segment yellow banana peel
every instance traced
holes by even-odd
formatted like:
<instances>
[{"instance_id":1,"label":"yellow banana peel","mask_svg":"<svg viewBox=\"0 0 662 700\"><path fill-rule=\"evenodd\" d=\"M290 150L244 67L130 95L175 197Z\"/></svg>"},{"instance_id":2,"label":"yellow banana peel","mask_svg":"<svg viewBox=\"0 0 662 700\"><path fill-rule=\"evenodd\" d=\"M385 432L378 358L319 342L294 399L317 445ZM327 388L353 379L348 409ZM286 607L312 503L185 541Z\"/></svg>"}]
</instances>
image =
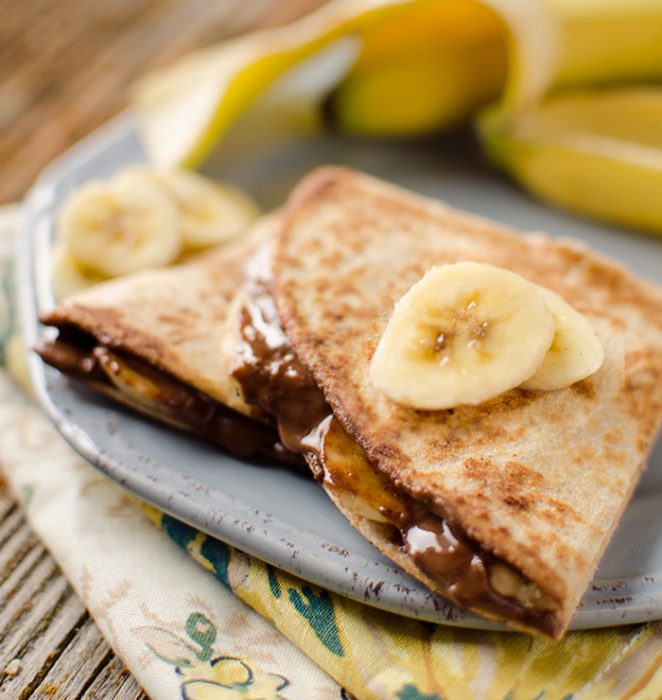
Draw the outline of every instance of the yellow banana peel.
<instances>
[{"instance_id":1,"label":"yellow banana peel","mask_svg":"<svg viewBox=\"0 0 662 700\"><path fill-rule=\"evenodd\" d=\"M381 22L401 20L413 7L442 3L448 0L334 0L313 13L285 27L259 32L195 53L171 67L146 77L134 86L132 101L140 122L143 139L151 160L159 165L194 167L200 163L229 127L270 84L297 64L350 33L362 36ZM502 103L510 109L535 99L547 85L554 62L553 24L544 3L512 0L464 0L464 4L478 4L489 8L507 29L509 72ZM459 23L453 31L462 33L462 27Z\"/></svg>"},{"instance_id":2,"label":"yellow banana peel","mask_svg":"<svg viewBox=\"0 0 662 700\"><path fill-rule=\"evenodd\" d=\"M218 143L230 125L275 81L302 62L351 34L362 42L356 61L326 104L338 125L348 132L388 135L415 135L452 127L476 116L481 141L491 158L534 194L559 206L610 221L662 233L662 206L655 203L662 184L662 89L612 87L608 90L585 89L627 81L662 80L662 2L657 0L333 0L315 12L287 26L253 34L195 53L172 67L142 79L134 88L133 99L150 159L160 165L196 167ZM481 107L492 100L495 104L481 113Z\"/></svg>"},{"instance_id":3,"label":"yellow banana peel","mask_svg":"<svg viewBox=\"0 0 662 700\"><path fill-rule=\"evenodd\" d=\"M522 185L540 198L561 207L603 220L662 234L662 88L625 87L606 90L570 91L559 94L509 119L494 113L484 115L479 124L479 132L484 148L494 163L506 170Z\"/></svg>"},{"instance_id":4,"label":"yellow banana peel","mask_svg":"<svg viewBox=\"0 0 662 700\"><path fill-rule=\"evenodd\" d=\"M662 79L662 2L658 0L547 0L553 13L559 29L559 59L553 82L555 88L563 88L633 81L657 80Z\"/></svg>"},{"instance_id":5,"label":"yellow banana peel","mask_svg":"<svg viewBox=\"0 0 662 700\"><path fill-rule=\"evenodd\" d=\"M443 2L417 3L395 17L391 17L369 29L363 37L360 52L351 70L327 98L325 109L330 121L343 131L351 133L408 136L449 129L465 121L481 106L499 97L506 83L507 67L506 33L502 19L487 6L470 0L447 0Z\"/></svg>"},{"instance_id":6,"label":"yellow banana peel","mask_svg":"<svg viewBox=\"0 0 662 700\"><path fill-rule=\"evenodd\" d=\"M374 14L387 12L390 3L379 0L365 0L362 13L355 12L353 2L343 0L326 6L299 21L283 27L258 32L193 53L172 66L147 76L133 85L132 102L140 122L143 140L151 160L157 165L171 167L180 165L194 168L205 157L232 122L277 78L302 60L371 19Z\"/></svg>"}]
</instances>

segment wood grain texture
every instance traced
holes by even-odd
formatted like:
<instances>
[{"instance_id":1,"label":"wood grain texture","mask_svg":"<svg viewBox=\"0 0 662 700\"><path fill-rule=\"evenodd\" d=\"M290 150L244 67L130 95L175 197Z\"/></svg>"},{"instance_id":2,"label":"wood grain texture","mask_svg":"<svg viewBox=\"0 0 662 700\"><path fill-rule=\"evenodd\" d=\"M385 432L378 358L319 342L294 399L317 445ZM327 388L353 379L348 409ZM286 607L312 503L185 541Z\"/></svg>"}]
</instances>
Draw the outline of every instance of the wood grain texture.
<instances>
[{"instance_id":1,"label":"wood grain texture","mask_svg":"<svg viewBox=\"0 0 662 700\"><path fill-rule=\"evenodd\" d=\"M82 603L71 588L48 553L26 523L20 511L3 488L0 492L0 697L21 700L29 698L109 698L122 697L133 700L147 697L114 654L89 616Z\"/></svg>"},{"instance_id":2,"label":"wood grain texture","mask_svg":"<svg viewBox=\"0 0 662 700\"><path fill-rule=\"evenodd\" d=\"M92 0L85 2L74 0L23 0L0 0L0 173L0 203L20 198L43 167L58 154L125 107L127 103L127 89L135 77L151 69L167 64L191 50L258 27L284 23L321 4L325 0L186 0Z\"/></svg>"},{"instance_id":3,"label":"wood grain texture","mask_svg":"<svg viewBox=\"0 0 662 700\"><path fill-rule=\"evenodd\" d=\"M137 0L58 0L0 0L0 203L20 199L40 171L54 157L127 106L127 88L137 75L168 63L187 52L254 28L285 23L324 3L324 0ZM100 698L135 700L147 697L112 651L50 555L30 529L17 507L0 483L0 698L66 700Z\"/></svg>"}]
</instances>

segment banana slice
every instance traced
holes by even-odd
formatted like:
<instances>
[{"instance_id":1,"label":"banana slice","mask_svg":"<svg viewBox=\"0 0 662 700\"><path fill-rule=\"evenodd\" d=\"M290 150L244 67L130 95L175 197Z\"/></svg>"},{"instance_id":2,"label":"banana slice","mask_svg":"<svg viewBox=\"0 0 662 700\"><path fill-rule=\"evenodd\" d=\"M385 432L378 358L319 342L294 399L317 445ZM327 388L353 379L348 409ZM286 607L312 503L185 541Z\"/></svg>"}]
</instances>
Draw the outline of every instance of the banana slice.
<instances>
[{"instance_id":1,"label":"banana slice","mask_svg":"<svg viewBox=\"0 0 662 700\"><path fill-rule=\"evenodd\" d=\"M181 169L153 169L145 167L132 169L120 176L119 181L127 182L144 180L159 185L176 206L179 214L179 223L184 246L195 250L219 244L245 231L260 215L260 209L253 199L241 190L224 184L220 184L194 172Z\"/></svg>"},{"instance_id":2,"label":"banana slice","mask_svg":"<svg viewBox=\"0 0 662 700\"><path fill-rule=\"evenodd\" d=\"M370 376L374 385L392 399L402 404L419 409L434 410L481 403L521 384L536 372L553 340L555 328L553 319L543 296L536 286L510 271L475 262L461 262L456 264L434 267L399 300L381 339L370 366Z\"/></svg>"},{"instance_id":3,"label":"banana slice","mask_svg":"<svg viewBox=\"0 0 662 700\"><path fill-rule=\"evenodd\" d=\"M65 205L60 218L58 232L61 242L78 261L92 270L104 275L115 277L149 267L163 266L173 262L179 254L182 244L176 207L159 187L147 181L128 180L124 182L121 178L108 183L92 182L80 188Z\"/></svg>"},{"instance_id":4,"label":"banana slice","mask_svg":"<svg viewBox=\"0 0 662 700\"><path fill-rule=\"evenodd\" d=\"M601 366L604 360L604 348L586 318L574 309L557 294L546 288L539 288L545 299L554 320L556 330L552 343L541 364L533 376L522 384L522 388L532 390L552 390L567 387L595 373Z\"/></svg>"},{"instance_id":5,"label":"banana slice","mask_svg":"<svg viewBox=\"0 0 662 700\"><path fill-rule=\"evenodd\" d=\"M87 269L83 266L61 245L56 245L52 252L51 275L51 287L57 300L61 300L71 295L100 282L107 278L100 274Z\"/></svg>"},{"instance_id":6,"label":"banana slice","mask_svg":"<svg viewBox=\"0 0 662 700\"><path fill-rule=\"evenodd\" d=\"M260 207L246 194L237 188L216 183L193 172L182 170L167 170L159 173L158 177L174 200L179 210L181 230L185 246L196 249L219 244L245 231L260 215Z\"/></svg>"}]
</instances>

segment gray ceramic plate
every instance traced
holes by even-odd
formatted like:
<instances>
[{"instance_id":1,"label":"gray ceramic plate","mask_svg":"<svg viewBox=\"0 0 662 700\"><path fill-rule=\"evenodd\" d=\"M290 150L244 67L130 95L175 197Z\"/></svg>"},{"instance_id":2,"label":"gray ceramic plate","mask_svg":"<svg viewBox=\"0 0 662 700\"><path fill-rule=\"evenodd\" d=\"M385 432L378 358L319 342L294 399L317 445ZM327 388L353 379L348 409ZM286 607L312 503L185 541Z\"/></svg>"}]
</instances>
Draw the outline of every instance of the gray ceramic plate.
<instances>
[{"instance_id":1,"label":"gray ceramic plate","mask_svg":"<svg viewBox=\"0 0 662 700\"><path fill-rule=\"evenodd\" d=\"M467 627L492 629L501 627L455 608L394 567L350 527L313 480L276 466L241 463L207 444L142 419L81 388L32 357L31 370L40 400L62 435L92 464L149 502L183 520L281 568L347 596L407 616ZM511 224L523 230L544 230L556 235L572 235L621 260L642 275L662 283L662 241L575 219L535 202L482 164L469 145L450 142L393 145L275 129L246 131L241 125L228 135L222 150L206 164L209 175L247 187L267 208L281 204L294 182L314 165L325 163L347 164L400 183L425 194L442 198L454 205ZM659 513L662 503L662 448L659 444L647 472L573 620L571 628L587 628L662 618L662 536ZM126 115L78 145L45 171L28 197L21 260L22 301L28 344L43 333L36 320L38 313L54 305L47 280L56 211L63 198L81 183L93 177L106 177L125 166L145 159L132 119Z\"/></svg>"}]
</instances>

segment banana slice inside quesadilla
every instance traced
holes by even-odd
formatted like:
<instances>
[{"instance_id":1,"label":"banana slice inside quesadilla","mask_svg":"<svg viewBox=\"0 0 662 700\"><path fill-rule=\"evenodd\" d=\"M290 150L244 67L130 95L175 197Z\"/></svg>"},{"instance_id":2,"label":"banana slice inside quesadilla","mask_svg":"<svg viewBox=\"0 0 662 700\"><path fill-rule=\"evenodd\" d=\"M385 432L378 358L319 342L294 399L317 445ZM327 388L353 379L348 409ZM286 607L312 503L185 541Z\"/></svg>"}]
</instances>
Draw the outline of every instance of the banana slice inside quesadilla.
<instances>
[{"instance_id":1,"label":"banana slice inside quesadilla","mask_svg":"<svg viewBox=\"0 0 662 700\"><path fill-rule=\"evenodd\" d=\"M333 418L321 443L318 459L322 469L321 484L344 513L372 522L392 524L395 542L400 539L410 561L403 558L399 563L412 574L432 580L432 588L440 590L460 605L473 608L487 616L498 619L508 613L516 613L529 624L549 633L554 629L548 613L559 608L559 604L505 561L487 552L464 533L460 527L451 525L427 507L396 488L372 466L359 446Z\"/></svg>"},{"instance_id":2,"label":"banana slice inside quesadilla","mask_svg":"<svg viewBox=\"0 0 662 700\"><path fill-rule=\"evenodd\" d=\"M225 322L235 292L241 283L243 265L259 240L273 230L276 218L264 217L246 238L205 254L186 264L163 269L142 271L123 278L104 282L70 297L42 318L43 322L56 328L58 332L56 339L45 339L37 349L45 361L69 376L157 421L207 438L240 457L267 455L289 462L298 460L282 448L275 430L258 410L241 401L219 355Z\"/></svg>"}]
</instances>

